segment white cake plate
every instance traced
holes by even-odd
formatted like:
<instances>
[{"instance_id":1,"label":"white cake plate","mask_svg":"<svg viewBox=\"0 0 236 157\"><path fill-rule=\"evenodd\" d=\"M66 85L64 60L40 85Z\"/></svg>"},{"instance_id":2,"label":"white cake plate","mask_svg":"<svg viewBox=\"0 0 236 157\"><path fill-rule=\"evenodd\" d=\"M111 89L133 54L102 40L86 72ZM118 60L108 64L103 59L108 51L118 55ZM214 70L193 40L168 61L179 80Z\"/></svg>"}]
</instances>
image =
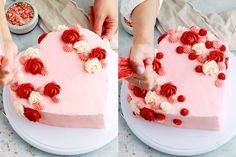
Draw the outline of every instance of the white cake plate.
<instances>
[{"instance_id":1,"label":"white cake plate","mask_svg":"<svg viewBox=\"0 0 236 157\"><path fill-rule=\"evenodd\" d=\"M34 123L27 120L23 117L18 115L14 109L14 105L9 103L9 90L4 87L3 94L4 109L7 117L11 125L15 131L20 137L33 146L39 149L49 153L61 155L75 155L87 153L95 150L100 148L104 146L113 140L118 134L118 102L115 101L118 99L117 93L118 89L116 74L118 70L116 65L118 65L117 61L113 61L112 64L114 64L109 70L114 72L108 74L113 74L114 77L110 77L108 81L111 81L111 88L113 92L109 92L109 98L108 102L109 110L109 116L110 122L109 126L103 129L97 129L75 128L69 128L55 127L42 124L38 123ZM113 50L110 54L117 60L117 55Z\"/></svg>"},{"instance_id":2,"label":"white cake plate","mask_svg":"<svg viewBox=\"0 0 236 157\"><path fill-rule=\"evenodd\" d=\"M126 98L127 96L126 83L123 82L121 92L121 106L124 117L128 125L134 134L142 141L149 146L157 150L168 154L185 156L186 155L197 155L209 152L221 146L227 142L231 139L236 135L236 113L235 115L236 107L236 99L235 95L236 87L236 75L235 71L236 67L236 57L230 56L229 70L230 72L227 77L226 87L225 91L224 102L225 108L226 106L224 125L223 129L219 131L208 131L193 129L188 129L178 128L166 126L156 123L151 123L139 118L134 117L131 110Z\"/></svg>"}]
</instances>

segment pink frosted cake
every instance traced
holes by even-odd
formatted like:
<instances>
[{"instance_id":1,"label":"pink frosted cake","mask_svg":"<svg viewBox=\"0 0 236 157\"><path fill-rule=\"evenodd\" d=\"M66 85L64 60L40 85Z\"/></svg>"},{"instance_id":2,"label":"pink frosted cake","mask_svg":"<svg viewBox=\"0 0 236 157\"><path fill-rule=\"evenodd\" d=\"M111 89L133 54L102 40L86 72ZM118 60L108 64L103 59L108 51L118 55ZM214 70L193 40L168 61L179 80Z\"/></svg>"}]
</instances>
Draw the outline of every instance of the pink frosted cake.
<instances>
[{"instance_id":1,"label":"pink frosted cake","mask_svg":"<svg viewBox=\"0 0 236 157\"><path fill-rule=\"evenodd\" d=\"M106 119L107 98L109 83L108 84L107 55L107 46L99 36L92 32L77 25L69 27L61 26L53 32L41 35L38 40L39 48L29 48L18 56L19 62L18 77L15 83L11 85L10 93L12 104L14 104L17 112L28 120L54 126L65 127L88 128L102 128L106 126L107 117Z\"/></svg>"},{"instance_id":2,"label":"pink frosted cake","mask_svg":"<svg viewBox=\"0 0 236 157\"><path fill-rule=\"evenodd\" d=\"M227 44L221 40L216 36L205 29L194 26L190 28L179 27L176 29L169 29L167 33L160 36L158 40L158 49L153 64L153 68L157 76L157 85L151 90L144 90L134 86L132 84L128 84L128 95L127 99L136 117L145 119L145 120L172 126L187 128L203 129L210 130L219 130L222 126L224 103L223 105L224 87L224 83L226 78L228 65L228 51Z\"/></svg>"}]
</instances>

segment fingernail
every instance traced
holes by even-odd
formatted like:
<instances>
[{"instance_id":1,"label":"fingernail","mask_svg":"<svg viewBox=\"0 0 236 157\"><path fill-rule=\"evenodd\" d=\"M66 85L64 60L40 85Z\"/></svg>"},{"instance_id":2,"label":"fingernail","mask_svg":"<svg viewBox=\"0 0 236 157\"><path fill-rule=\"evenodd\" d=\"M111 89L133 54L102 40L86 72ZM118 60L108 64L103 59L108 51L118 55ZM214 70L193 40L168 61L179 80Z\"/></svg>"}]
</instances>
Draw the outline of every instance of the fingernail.
<instances>
[{"instance_id":1,"label":"fingernail","mask_svg":"<svg viewBox=\"0 0 236 157\"><path fill-rule=\"evenodd\" d=\"M144 73L144 68L140 66L138 66L136 70L136 73L139 74L139 75Z\"/></svg>"},{"instance_id":2,"label":"fingernail","mask_svg":"<svg viewBox=\"0 0 236 157\"><path fill-rule=\"evenodd\" d=\"M11 66L9 65L5 65L2 70L4 70L2 71L6 74L9 74L11 71Z\"/></svg>"}]
</instances>

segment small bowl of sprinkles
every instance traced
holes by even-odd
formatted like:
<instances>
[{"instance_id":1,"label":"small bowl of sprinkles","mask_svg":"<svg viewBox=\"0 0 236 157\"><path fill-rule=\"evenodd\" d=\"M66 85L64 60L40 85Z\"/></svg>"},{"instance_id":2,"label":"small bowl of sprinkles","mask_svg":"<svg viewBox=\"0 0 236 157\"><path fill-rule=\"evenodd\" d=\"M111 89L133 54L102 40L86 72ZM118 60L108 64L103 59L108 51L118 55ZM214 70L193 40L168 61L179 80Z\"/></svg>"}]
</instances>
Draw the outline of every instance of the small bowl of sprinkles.
<instances>
[{"instance_id":1,"label":"small bowl of sprinkles","mask_svg":"<svg viewBox=\"0 0 236 157\"><path fill-rule=\"evenodd\" d=\"M23 1L18 1L9 5L6 9L6 16L8 23L9 28L11 32L18 34L24 34L29 32L34 29L38 22L38 12L35 6L29 2Z\"/></svg>"}]
</instances>

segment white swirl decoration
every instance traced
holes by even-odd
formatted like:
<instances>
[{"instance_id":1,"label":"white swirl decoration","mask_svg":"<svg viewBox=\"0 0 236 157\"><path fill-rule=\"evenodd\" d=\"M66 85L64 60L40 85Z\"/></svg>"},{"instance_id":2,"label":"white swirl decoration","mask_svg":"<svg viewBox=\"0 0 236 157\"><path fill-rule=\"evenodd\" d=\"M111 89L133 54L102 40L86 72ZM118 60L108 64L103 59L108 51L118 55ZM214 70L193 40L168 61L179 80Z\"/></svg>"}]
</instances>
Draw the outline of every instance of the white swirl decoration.
<instances>
[{"instance_id":1,"label":"white swirl decoration","mask_svg":"<svg viewBox=\"0 0 236 157\"><path fill-rule=\"evenodd\" d=\"M168 102L162 102L160 106L160 108L163 110L161 111L167 112L172 108L171 104Z\"/></svg>"},{"instance_id":2,"label":"white swirl decoration","mask_svg":"<svg viewBox=\"0 0 236 157\"><path fill-rule=\"evenodd\" d=\"M199 55L206 53L207 50L204 43L197 43L192 46L192 50L194 50L198 56Z\"/></svg>"},{"instance_id":3,"label":"white swirl decoration","mask_svg":"<svg viewBox=\"0 0 236 157\"><path fill-rule=\"evenodd\" d=\"M138 103L139 102L135 100L131 100L130 104L133 112L136 114L139 114L140 112L140 110L137 105Z\"/></svg>"},{"instance_id":4,"label":"white swirl decoration","mask_svg":"<svg viewBox=\"0 0 236 157\"><path fill-rule=\"evenodd\" d=\"M62 31L70 28L65 25L58 25L58 26L53 28L54 31Z\"/></svg>"},{"instance_id":5,"label":"white swirl decoration","mask_svg":"<svg viewBox=\"0 0 236 157\"><path fill-rule=\"evenodd\" d=\"M40 103L42 98L42 97L39 92L32 91L30 94L29 99L30 104Z\"/></svg>"},{"instance_id":6,"label":"white swirl decoration","mask_svg":"<svg viewBox=\"0 0 236 157\"><path fill-rule=\"evenodd\" d=\"M214 34L210 33L208 33L207 38L208 41L213 41L217 40L217 38Z\"/></svg>"},{"instance_id":7,"label":"white swirl decoration","mask_svg":"<svg viewBox=\"0 0 236 157\"><path fill-rule=\"evenodd\" d=\"M24 114L24 108L22 104L18 103L14 103L15 108L18 114L23 116Z\"/></svg>"},{"instance_id":8,"label":"white swirl decoration","mask_svg":"<svg viewBox=\"0 0 236 157\"><path fill-rule=\"evenodd\" d=\"M219 68L217 63L213 60L208 62L207 60L204 64L203 67L203 72L207 75L217 74L219 72Z\"/></svg>"},{"instance_id":9,"label":"white swirl decoration","mask_svg":"<svg viewBox=\"0 0 236 157\"><path fill-rule=\"evenodd\" d=\"M77 53L83 53L87 51L88 49L88 43L86 41L82 40L77 42L74 44L74 47L77 51Z\"/></svg>"},{"instance_id":10,"label":"white swirl decoration","mask_svg":"<svg viewBox=\"0 0 236 157\"><path fill-rule=\"evenodd\" d=\"M145 97L145 101L147 104L156 103L157 102L159 98L157 94L156 93L152 91L148 91Z\"/></svg>"},{"instance_id":11,"label":"white swirl decoration","mask_svg":"<svg viewBox=\"0 0 236 157\"><path fill-rule=\"evenodd\" d=\"M38 56L38 49L36 48L29 48L25 50L24 55L25 56L26 56L30 58L34 58Z\"/></svg>"},{"instance_id":12,"label":"white swirl decoration","mask_svg":"<svg viewBox=\"0 0 236 157\"><path fill-rule=\"evenodd\" d=\"M97 58L92 58L94 59L88 59L86 63L85 64L85 70L90 73L93 73L94 74L102 69L102 66L100 62Z\"/></svg>"}]
</instances>

